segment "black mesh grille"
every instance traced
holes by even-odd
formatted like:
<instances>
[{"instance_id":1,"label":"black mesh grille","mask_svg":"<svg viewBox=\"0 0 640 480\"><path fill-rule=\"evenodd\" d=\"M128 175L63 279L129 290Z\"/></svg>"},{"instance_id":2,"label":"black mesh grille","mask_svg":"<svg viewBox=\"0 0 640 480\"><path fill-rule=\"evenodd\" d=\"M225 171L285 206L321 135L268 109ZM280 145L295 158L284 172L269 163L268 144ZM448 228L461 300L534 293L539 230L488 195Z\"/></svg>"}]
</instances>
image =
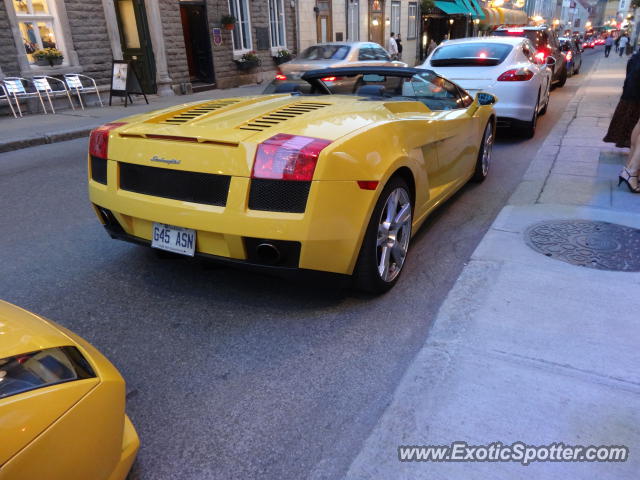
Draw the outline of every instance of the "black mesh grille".
<instances>
[{"instance_id":1,"label":"black mesh grille","mask_svg":"<svg viewBox=\"0 0 640 480\"><path fill-rule=\"evenodd\" d=\"M102 184L107 185L107 161L108 160L93 156L90 156L91 170L91 178L95 181Z\"/></svg>"},{"instance_id":2,"label":"black mesh grille","mask_svg":"<svg viewBox=\"0 0 640 480\"><path fill-rule=\"evenodd\" d=\"M298 213L303 213L305 210L311 182L274 180L270 179L252 179L249 198L249 209L255 210L268 211Z\"/></svg>"},{"instance_id":3,"label":"black mesh grille","mask_svg":"<svg viewBox=\"0 0 640 480\"><path fill-rule=\"evenodd\" d=\"M230 176L173 170L125 163L120 163L120 189L148 195L217 206L225 206L230 182Z\"/></svg>"}]
</instances>

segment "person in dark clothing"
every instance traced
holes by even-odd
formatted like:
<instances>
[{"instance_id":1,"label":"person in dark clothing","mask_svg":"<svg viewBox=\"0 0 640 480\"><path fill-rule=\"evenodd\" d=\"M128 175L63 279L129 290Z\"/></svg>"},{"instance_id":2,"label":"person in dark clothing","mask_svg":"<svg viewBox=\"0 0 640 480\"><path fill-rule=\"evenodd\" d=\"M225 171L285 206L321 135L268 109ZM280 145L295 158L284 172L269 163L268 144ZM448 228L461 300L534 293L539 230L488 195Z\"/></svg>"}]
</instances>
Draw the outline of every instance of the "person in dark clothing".
<instances>
[{"instance_id":1,"label":"person in dark clothing","mask_svg":"<svg viewBox=\"0 0 640 480\"><path fill-rule=\"evenodd\" d=\"M604 142L613 143L619 148L630 147L631 151L628 164L619 175L620 182L625 182L631 191L635 193L640 193L640 186L638 180L640 168L640 145L638 145L640 134L640 51L631 57L627 64L625 80L621 97L612 117L608 131L603 140Z\"/></svg>"},{"instance_id":2,"label":"person in dark clothing","mask_svg":"<svg viewBox=\"0 0 640 480\"><path fill-rule=\"evenodd\" d=\"M615 47L615 51L617 54L619 50L620 36L621 35L618 35L614 43Z\"/></svg>"},{"instance_id":3,"label":"person in dark clothing","mask_svg":"<svg viewBox=\"0 0 640 480\"><path fill-rule=\"evenodd\" d=\"M401 61L402 57L403 46L402 46L400 34L398 34L396 38L396 42L398 51L397 59Z\"/></svg>"}]
</instances>

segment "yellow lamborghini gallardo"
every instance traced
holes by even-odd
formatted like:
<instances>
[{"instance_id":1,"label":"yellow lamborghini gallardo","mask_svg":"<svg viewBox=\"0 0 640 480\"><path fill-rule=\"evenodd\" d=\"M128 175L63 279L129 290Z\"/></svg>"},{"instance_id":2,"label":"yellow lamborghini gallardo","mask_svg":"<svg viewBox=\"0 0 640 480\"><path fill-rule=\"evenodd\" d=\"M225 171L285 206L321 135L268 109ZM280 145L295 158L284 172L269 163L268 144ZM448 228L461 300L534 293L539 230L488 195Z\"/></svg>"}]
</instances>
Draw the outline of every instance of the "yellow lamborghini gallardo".
<instances>
[{"instance_id":1,"label":"yellow lamborghini gallardo","mask_svg":"<svg viewBox=\"0 0 640 480\"><path fill-rule=\"evenodd\" d=\"M131 117L94 129L89 140L89 194L97 216L112 237L187 256L200 255L235 264L282 272L322 271L351 277L357 288L380 294L395 285L405 262L411 236L433 210L469 180L482 181L488 172L495 129L494 96L480 92L474 100L462 88L426 69L393 67L350 68L309 71L302 78L306 83L281 83L268 95L210 100Z\"/></svg>"}]
</instances>

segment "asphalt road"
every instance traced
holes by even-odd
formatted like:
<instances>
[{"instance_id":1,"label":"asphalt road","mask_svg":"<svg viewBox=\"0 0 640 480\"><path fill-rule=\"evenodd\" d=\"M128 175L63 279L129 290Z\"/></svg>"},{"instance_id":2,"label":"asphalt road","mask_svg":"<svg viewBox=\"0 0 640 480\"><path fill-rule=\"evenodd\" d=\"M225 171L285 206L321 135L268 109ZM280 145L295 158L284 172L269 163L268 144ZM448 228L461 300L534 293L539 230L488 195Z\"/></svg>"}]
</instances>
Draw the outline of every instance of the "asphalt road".
<instances>
[{"instance_id":1,"label":"asphalt road","mask_svg":"<svg viewBox=\"0 0 640 480\"><path fill-rule=\"evenodd\" d=\"M141 437L142 447L131 477L136 480L213 479L339 479L387 404L401 375L425 340L433 318L466 261L517 184L537 150L602 49L585 52L582 73L554 91L548 113L540 119L536 138L527 141L499 135L489 179L481 185L468 185L427 222L413 241L406 269L395 289L379 299L212 266L203 261L159 260L149 249L111 240L96 220L87 200L85 173L86 139L32 148L0 155L0 255L4 274L0 278L0 297L44 315L76 331L102 350L118 367L128 382L128 410Z\"/></svg>"}]
</instances>

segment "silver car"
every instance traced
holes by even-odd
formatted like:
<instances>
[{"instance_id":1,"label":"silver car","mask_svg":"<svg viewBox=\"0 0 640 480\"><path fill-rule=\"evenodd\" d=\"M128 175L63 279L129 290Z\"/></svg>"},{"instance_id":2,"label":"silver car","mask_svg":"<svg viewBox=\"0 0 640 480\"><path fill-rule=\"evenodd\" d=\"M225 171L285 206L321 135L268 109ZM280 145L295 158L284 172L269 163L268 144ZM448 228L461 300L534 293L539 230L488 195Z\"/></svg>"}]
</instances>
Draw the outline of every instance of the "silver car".
<instances>
[{"instance_id":1,"label":"silver car","mask_svg":"<svg viewBox=\"0 0 640 480\"><path fill-rule=\"evenodd\" d=\"M377 43L369 42L330 42L311 46L305 50L293 60L280 65L275 80L266 88L265 93L271 93L277 90L278 85L296 83L306 83L301 81L301 76L307 71L328 68L379 66L388 66L407 67L406 63L392 60L389 53ZM343 81L352 82L353 78L330 77L324 80L326 86L343 86Z\"/></svg>"}]
</instances>

